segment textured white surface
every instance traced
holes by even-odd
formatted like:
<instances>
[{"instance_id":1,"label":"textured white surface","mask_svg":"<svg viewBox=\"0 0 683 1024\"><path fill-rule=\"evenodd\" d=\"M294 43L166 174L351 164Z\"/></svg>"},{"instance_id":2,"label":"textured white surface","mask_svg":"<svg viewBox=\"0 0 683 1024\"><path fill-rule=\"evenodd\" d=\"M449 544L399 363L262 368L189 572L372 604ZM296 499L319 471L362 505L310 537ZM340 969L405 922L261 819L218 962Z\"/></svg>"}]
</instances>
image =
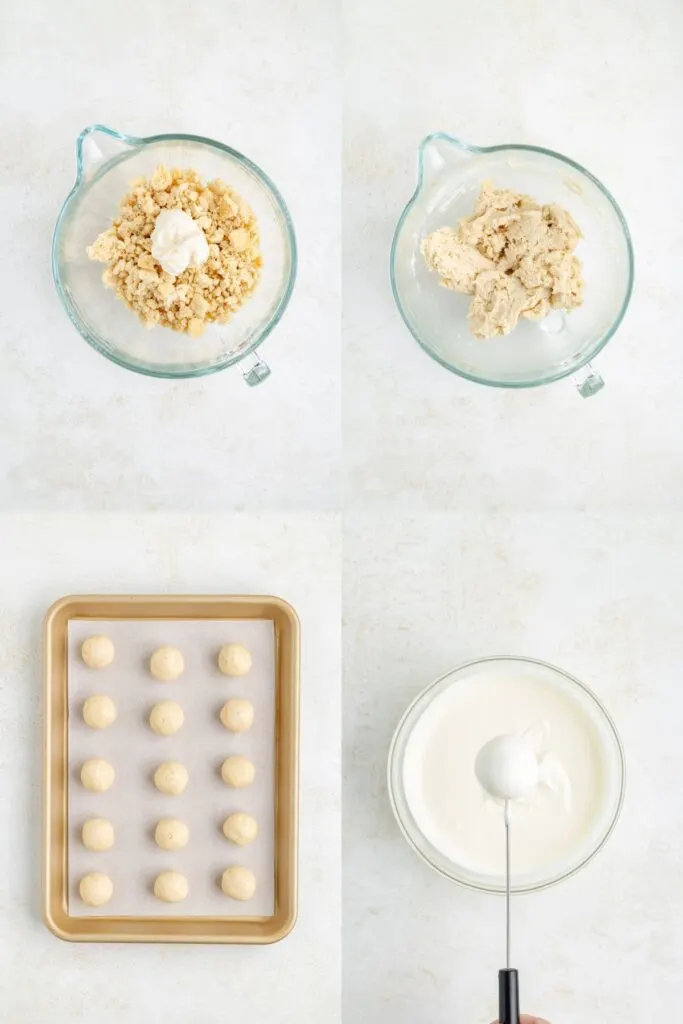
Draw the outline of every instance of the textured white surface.
<instances>
[{"instance_id":1,"label":"textured white surface","mask_svg":"<svg viewBox=\"0 0 683 1024\"><path fill-rule=\"evenodd\" d=\"M504 901L460 889L430 871L407 846L395 825L386 794L385 765L391 735L405 706L423 687L459 662L494 653L528 655L558 664L592 687L616 720L627 755L627 796L622 817L606 848L582 873L549 891L515 899L513 909L513 960L519 969L524 1007L555 1022L666 1021L676 1018L683 941L680 919L680 866L683 855L683 782L680 771L681 669L683 662L680 610L683 603L683 555L678 522L666 516L619 518L560 513L510 516L468 514L422 515L408 519L369 514L350 517L345 527L344 754L344 1018L366 1024L488 1024L496 1015L497 972L504 960Z\"/></svg>"},{"instance_id":2,"label":"textured white surface","mask_svg":"<svg viewBox=\"0 0 683 1024\"><path fill-rule=\"evenodd\" d=\"M0 90L11 99L3 114L3 156L0 162L0 209L6 242L0 256L0 275L7 298L0 310L0 507L92 509L336 508L339 447L339 263L340 123L337 7L306 0L188 4L178 0L145 4L129 0L92 5L75 0L58 7L46 0L30 0L0 13ZM64 314L51 280L50 247L55 219L75 177L75 139L84 126L98 121L134 135L185 132L217 138L249 156L271 176L288 202L297 233L300 259L297 286L284 320L258 351L271 367L272 376L255 389L247 387L237 367L198 381L153 381L118 368L90 349Z\"/></svg>"},{"instance_id":3,"label":"textured white surface","mask_svg":"<svg viewBox=\"0 0 683 1024\"><path fill-rule=\"evenodd\" d=\"M344 393L347 500L419 509L615 507L659 508L662 501L683 504L683 466L679 456L683 417L679 383L683 367L679 325L683 136L678 128L683 91L683 7L678 0L660 0L649 6L634 0L513 0L441 0L425 5L406 0L345 0L348 40L346 55L344 246ZM434 363L413 340L394 305L389 282L389 251L395 225L416 184L417 145L426 134L440 129L479 145L513 142L536 144L563 152L594 172L616 196L632 229L636 258L636 289L624 325L595 363L607 382L601 395L583 401L568 381L532 391L503 392L467 383Z\"/></svg>"},{"instance_id":4,"label":"textured white surface","mask_svg":"<svg viewBox=\"0 0 683 1024\"><path fill-rule=\"evenodd\" d=\"M325 1020L339 1022L340 948L339 621L339 525L335 516L119 516L33 515L0 516L0 836L0 1003L2 1024L65 1024L74 1020L90 1024L188 1024L219 1024L228 1018L248 1024L319 1024L323 1010ZM39 887L41 735L41 619L50 603L65 592L274 593L292 602L302 622L301 812L299 921L291 936L270 948L131 945L71 945L54 938L39 919Z\"/></svg>"}]
</instances>

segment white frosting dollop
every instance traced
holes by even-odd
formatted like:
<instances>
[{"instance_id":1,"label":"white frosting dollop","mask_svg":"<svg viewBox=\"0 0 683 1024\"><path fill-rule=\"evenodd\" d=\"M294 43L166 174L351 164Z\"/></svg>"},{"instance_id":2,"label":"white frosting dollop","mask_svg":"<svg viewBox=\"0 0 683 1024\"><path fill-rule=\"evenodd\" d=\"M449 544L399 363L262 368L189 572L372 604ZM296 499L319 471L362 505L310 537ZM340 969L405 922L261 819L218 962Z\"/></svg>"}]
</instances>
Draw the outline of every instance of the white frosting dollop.
<instances>
[{"instance_id":1,"label":"white frosting dollop","mask_svg":"<svg viewBox=\"0 0 683 1024\"><path fill-rule=\"evenodd\" d=\"M152 255L161 265L164 271L175 277L181 274L189 267L198 267L209 258L209 246L203 231L190 215L179 209L161 210L157 217L151 237L152 245Z\"/></svg>"}]
</instances>

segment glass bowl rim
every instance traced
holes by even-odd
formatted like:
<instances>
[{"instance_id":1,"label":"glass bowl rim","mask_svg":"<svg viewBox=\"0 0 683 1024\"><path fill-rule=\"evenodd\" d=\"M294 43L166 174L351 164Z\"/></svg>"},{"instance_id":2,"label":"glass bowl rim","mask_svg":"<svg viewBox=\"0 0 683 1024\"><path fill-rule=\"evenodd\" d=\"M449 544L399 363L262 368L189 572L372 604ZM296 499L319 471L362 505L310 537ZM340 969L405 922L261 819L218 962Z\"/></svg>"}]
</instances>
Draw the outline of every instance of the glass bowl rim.
<instances>
[{"instance_id":1,"label":"glass bowl rim","mask_svg":"<svg viewBox=\"0 0 683 1024\"><path fill-rule=\"evenodd\" d=\"M435 132L428 135L421 141L418 151L418 175L416 187L401 214L394 230L390 253L390 280L394 300L403 321L413 338L428 355L444 368L462 378L472 382L502 389L521 389L539 387L560 380L577 372L599 354L615 334L625 317L633 292L635 276L634 250L631 234L625 217L615 198L602 182L578 162L554 150L527 144L507 143L484 147L468 144L456 137L443 132ZM427 146L435 140L448 142L473 155L507 151L523 151L539 153L561 161L582 174L594 184L613 207L622 228L628 259L628 278L626 290L618 313L611 326L587 355L567 369L554 372L534 381L494 381L458 368L435 352L419 335L409 319L402 303L395 272L397 246L405 222L416 202L424 182L424 152Z\"/></svg>"},{"instance_id":2,"label":"glass bowl rim","mask_svg":"<svg viewBox=\"0 0 683 1024\"><path fill-rule=\"evenodd\" d=\"M452 883L467 889L497 895L504 895L504 889L454 876L432 862L423 850L418 846L401 817L392 777L399 739L409 719L418 705L436 688L451 676L488 663L517 662L521 664L534 665L558 674L575 686L592 701L608 728L615 742L620 776L618 798L608 826L593 850L570 869L544 882L511 888L514 896L547 890L575 875L591 862L604 847L614 832L622 811L626 790L626 765L624 748L614 720L604 705L591 688L569 673L553 664L539 659L516 655L491 655L461 663L444 673L427 686L414 697L402 714L391 739L387 761L387 785L390 804L401 834L411 848L428 867Z\"/></svg>"},{"instance_id":3,"label":"glass bowl rim","mask_svg":"<svg viewBox=\"0 0 683 1024\"><path fill-rule=\"evenodd\" d=\"M238 363L255 351L275 328L282 318L291 298L298 270L298 251L293 221L285 200L272 180L258 165L234 148L208 137L182 133L166 133L143 137L128 135L102 124L90 124L80 133L76 142L76 179L59 212L53 233L51 253L52 276L59 299L72 324L91 347L110 361L123 368L153 378L178 380L196 378L211 375ZM147 144L170 141L184 141L202 144L223 151L252 172L271 193L283 217L286 236L291 255L289 274L286 286L276 308L269 319L246 348L236 356L231 356L210 365L188 370L157 369L141 363L133 363L103 347L95 336L90 333L75 312L61 280L58 252L64 220L72 201L82 185L84 172L83 145L86 138L97 131L137 149ZM113 160L106 160L92 180L98 180L111 166Z\"/></svg>"}]
</instances>

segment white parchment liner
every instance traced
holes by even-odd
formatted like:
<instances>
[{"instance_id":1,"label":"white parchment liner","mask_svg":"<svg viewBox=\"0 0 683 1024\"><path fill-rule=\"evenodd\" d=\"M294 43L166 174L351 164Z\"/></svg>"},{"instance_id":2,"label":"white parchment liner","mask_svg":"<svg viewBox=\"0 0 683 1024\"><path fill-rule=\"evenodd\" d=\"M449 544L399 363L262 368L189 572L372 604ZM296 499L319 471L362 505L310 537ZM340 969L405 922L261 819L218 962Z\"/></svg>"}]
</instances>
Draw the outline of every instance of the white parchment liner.
<instances>
[{"instance_id":1,"label":"white parchment liner","mask_svg":"<svg viewBox=\"0 0 683 1024\"><path fill-rule=\"evenodd\" d=\"M71 620L68 627L69 759L68 814L69 915L76 916L99 915L144 916L271 916L274 911L275 679L275 642L272 622L265 620L103 620ZM149 674L149 659L155 648L167 644L180 648L186 661L183 675L175 682L161 683ZM251 901L236 901L225 896L220 889L221 872L232 864L244 864L256 874L257 890ZM174 737L157 736L148 725L148 715L154 704L167 698L179 702L185 714L184 726ZM234 735L223 727L217 715L221 707L231 697L247 697L255 707L255 722L248 732ZM151 778L157 765L172 760L183 762L189 773L189 787L178 797L158 793ZM79 899L78 882L91 870L111 876L115 894L102 909L89 908ZM116 840L111 851L96 853L86 850L81 841L81 824L90 817L105 817L113 822ZM239 642L249 649L254 659L250 672L242 678L226 678L217 667L218 650L227 642ZM101 756L115 767L116 781L106 793L90 793L80 783L80 770L85 759ZM156 846L153 836L156 822L163 817L179 817L190 829L190 840L185 849L169 853ZM103 730L89 728L82 719L82 706L88 695L108 694L117 705L117 722ZM242 848L226 840L220 827L227 816L236 811L247 811L258 821L259 835L253 843ZM178 870L187 876L191 892L183 902L169 905L153 897L154 878L164 870ZM110 636L117 654L111 666L96 671L85 666L79 653L83 640L97 633ZM232 753L246 756L256 765L256 778L252 786L238 790L226 786L219 775L222 761Z\"/></svg>"}]
</instances>

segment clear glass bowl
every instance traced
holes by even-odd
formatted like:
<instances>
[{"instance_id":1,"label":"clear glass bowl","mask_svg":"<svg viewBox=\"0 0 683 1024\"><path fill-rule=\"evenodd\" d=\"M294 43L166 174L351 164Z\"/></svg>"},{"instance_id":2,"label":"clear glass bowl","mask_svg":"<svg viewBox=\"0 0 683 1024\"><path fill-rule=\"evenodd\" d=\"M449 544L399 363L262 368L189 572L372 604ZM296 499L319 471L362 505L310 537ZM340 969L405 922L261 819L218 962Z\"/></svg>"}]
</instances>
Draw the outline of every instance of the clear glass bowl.
<instances>
[{"instance_id":1,"label":"clear glass bowl","mask_svg":"<svg viewBox=\"0 0 683 1024\"><path fill-rule=\"evenodd\" d=\"M602 813L585 845L579 849L557 870L548 870L535 876L513 879L512 891L518 893L538 891L554 885L575 874L591 861L605 844L616 826L623 803L625 791L625 763L622 745L615 725L605 708L588 687L561 669L540 661L518 657L490 657L463 664L438 679L418 695L405 712L392 739L388 762L388 787L391 804L398 824L407 842L428 865L445 877L468 888L493 893L505 893L504 879L481 875L448 859L423 835L412 814L406 798L403 779L404 755L413 728L431 702L448 688L485 671L488 676L493 672L506 676L524 674L569 694L591 721L600 742L605 768L605 797Z\"/></svg>"},{"instance_id":2,"label":"clear glass bowl","mask_svg":"<svg viewBox=\"0 0 683 1024\"><path fill-rule=\"evenodd\" d=\"M634 275L632 242L624 217L612 196L595 177L574 161L551 151L523 145L506 145L484 148L470 146L441 132L427 137L420 146L418 186L398 222L391 251L391 280L395 300L406 325L423 349L443 366L466 379L496 387L517 388L542 385L573 374L584 398L596 393L604 383L588 363L613 336L625 314L631 296ZM483 181L491 180L497 186L527 193L541 203L555 202L571 211L584 236L577 251L584 265L585 304L568 314L554 311L540 323L523 319L510 335L484 340L472 336L466 319L471 298L440 287L436 275L427 270L419 245L426 235L444 225L456 226L460 219L471 213Z\"/></svg>"},{"instance_id":3,"label":"clear glass bowl","mask_svg":"<svg viewBox=\"0 0 683 1024\"><path fill-rule=\"evenodd\" d=\"M77 139L77 179L59 214L53 239L52 264L56 290L71 321L93 348L122 367L155 377L176 378L196 377L213 373L251 357L241 368L248 384L259 384L270 372L266 364L252 354L279 322L291 297L296 275L297 255L293 224L283 198L265 173L246 157L219 142L192 135L162 135L145 138L129 137L99 124L86 128ZM167 328L146 329L134 314L101 281L103 265L89 259L85 250L111 223L132 178L149 175L158 164L194 168L205 180L220 177L228 183L252 206L258 219L264 263L261 278L252 296L226 325L209 325L201 337L193 338Z\"/></svg>"}]
</instances>

